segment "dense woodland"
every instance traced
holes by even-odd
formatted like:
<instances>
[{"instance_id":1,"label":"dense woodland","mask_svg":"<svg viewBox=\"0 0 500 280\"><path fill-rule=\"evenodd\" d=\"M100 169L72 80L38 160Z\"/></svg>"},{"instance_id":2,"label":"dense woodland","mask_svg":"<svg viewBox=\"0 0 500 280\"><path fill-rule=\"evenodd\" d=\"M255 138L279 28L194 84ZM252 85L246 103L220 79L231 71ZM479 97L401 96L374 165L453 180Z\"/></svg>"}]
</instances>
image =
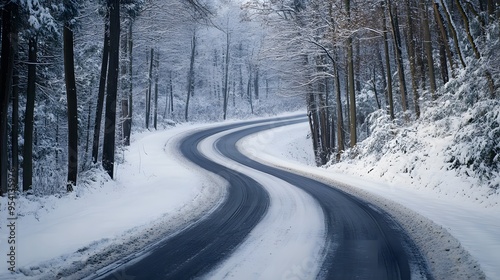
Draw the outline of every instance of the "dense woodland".
<instances>
[{"instance_id":1,"label":"dense woodland","mask_svg":"<svg viewBox=\"0 0 500 280\"><path fill-rule=\"evenodd\" d=\"M498 55L500 1L472 1L456 0L414 1L408 0L394 1L328 1L314 0L310 1L257 1L247 4L248 7L268 15L268 19L274 26L287 24L286 30L275 31L276 37L287 46L287 59L294 59L298 64L302 63L300 87L305 93L317 164L323 165L333 158L339 161L343 152L354 147L370 133L369 115L378 110L384 110L391 121L404 125L417 121L428 107L435 107L441 100L458 101L471 109L475 103L484 100L498 100L500 66ZM466 75L474 76L476 89L464 96L446 94L457 90L457 77ZM496 148L492 148L489 158L498 162L498 139Z\"/></svg>"},{"instance_id":2,"label":"dense woodland","mask_svg":"<svg viewBox=\"0 0 500 280\"><path fill-rule=\"evenodd\" d=\"M444 101L462 105L451 107L453 111L467 110L485 101L489 108L499 107L500 59L496 53L500 44L500 5L498 0L480 1L456 0L416 1L286 0L277 1L117 0L3 0L2 4L0 86L1 106L0 173L1 195L13 190L42 195L71 191L98 171L104 170L112 179L115 175L114 167L122 160L120 150L129 145L132 131L157 129L188 121L213 121L274 113L306 107L318 166L356 154L356 145L373 132L373 125L382 119L402 127L421 120L427 108L439 106ZM491 118L492 144L481 150L485 158L481 163L489 168L498 166L499 145L498 115ZM473 77L472 89L463 95L459 89L467 77ZM474 164L457 160L456 164Z\"/></svg>"}]
</instances>

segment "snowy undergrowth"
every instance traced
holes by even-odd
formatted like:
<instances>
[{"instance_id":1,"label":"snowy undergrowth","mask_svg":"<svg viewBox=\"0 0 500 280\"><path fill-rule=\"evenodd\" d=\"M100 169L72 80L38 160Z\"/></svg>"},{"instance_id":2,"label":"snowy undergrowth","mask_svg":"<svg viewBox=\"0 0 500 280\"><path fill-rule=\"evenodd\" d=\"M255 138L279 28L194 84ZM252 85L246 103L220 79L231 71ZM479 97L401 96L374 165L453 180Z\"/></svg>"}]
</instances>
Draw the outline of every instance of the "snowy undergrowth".
<instances>
[{"instance_id":1,"label":"snowy undergrowth","mask_svg":"<svg viewBox=\"0 0 500 280\"><path fill-rule=\"evenodd\" d=\"M439 93L440 97L436 101L426 103L421 118L409 125L400 120L391 121L382 109L369 115L371 135L352 149L345 152L340 162L332 162L328 164L329 169L349 174L361 174L368 177L379 178L394 184L413 185L417 189L424 188L434 190L437 196L450 197L462 197L488 207L500 203L500 100L486 98L477 92L485 89L477 85L487 83L480 78L476 82L472 82L467 71L463 71L457 79L449 82Z\"/></svg>"}]
</instances>

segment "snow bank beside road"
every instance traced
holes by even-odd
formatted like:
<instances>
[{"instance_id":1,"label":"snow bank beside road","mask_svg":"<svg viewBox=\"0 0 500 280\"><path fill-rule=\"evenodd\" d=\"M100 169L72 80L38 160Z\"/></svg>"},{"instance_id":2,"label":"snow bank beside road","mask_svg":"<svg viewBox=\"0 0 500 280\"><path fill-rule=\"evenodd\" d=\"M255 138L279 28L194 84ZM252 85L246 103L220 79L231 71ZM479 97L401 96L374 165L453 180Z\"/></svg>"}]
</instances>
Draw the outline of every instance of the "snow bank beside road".
<instances>
[{"instance_id":1,"label":"snow bank beside road","mask_svg":"<svg viewBox=\"0 0 500 280\"><path fill-rule=\"evenodd\" d=\"M75 279L87 273L91 273L107 262L141 249L156 238L170 234L186 224L210 211L224 195L224 188L216 187L203 177L198 169L189 165L179 164L179 159L172 156L174 147L167 146L169 150L165 151L165 144L176 136L197 126L189 125L162 131L141 133L135 136L130 147L124 153L125 163L117 166L116 181L108 180L104 173L80 175L80 179L85 182L77 187L74 192L60 197L18 198L18 213L16 241L16 268L24 274L11 275L7 269L6 255L2 254L0 265L0 279L24 278L31 276L36 279L70 275ZM1 252L6 252L6 239L8 235L5 226L5 198L2 198L2 227L0 233Z\"/></svg>"},{"instance_id":2,"label":"snow bank beside road","mask_svg":"<svg viewBox=\"0 0 500 280\"><path fill-rule=\"evenodd\" d=\"M263 132L249 137L240 142L239 147L247 154L274 165L297 171L310 176L340 185L343 190L359 195L372 201L396 216L413 235L420 240L416 240L419 245L425 246L424 252L436 270L440 270L443 279L449 279L450 275L445 272L459 273L460 279L469 279L468 272L473 273L476 269L474 260L467 257L467 253L462 250L467 250L479 263L487 278L492 279L500 279L500 252L500 219L498 215L500 209L499 205L491 205L487 208L462 196L451 197L443 196L438 196L439 190L419 187L418 179L404 183L392 184L381 178L376 178L366 175L362 166L351 164L344 168L349 171L349 175L331 169L318 168L312 165L307 165L308 161L290 155L290 148L294 151L300 151L314 159L311 139L306 138L309 127L306 123L285 127ZM425 223L419 226L418 216L405 211L401 204L437 224ZM439 170L434 170L435 176L439 176ZM448 232L455 238L449 239ZM392 200L398 204L390 203Z\"/></svg>"}]
</instances>

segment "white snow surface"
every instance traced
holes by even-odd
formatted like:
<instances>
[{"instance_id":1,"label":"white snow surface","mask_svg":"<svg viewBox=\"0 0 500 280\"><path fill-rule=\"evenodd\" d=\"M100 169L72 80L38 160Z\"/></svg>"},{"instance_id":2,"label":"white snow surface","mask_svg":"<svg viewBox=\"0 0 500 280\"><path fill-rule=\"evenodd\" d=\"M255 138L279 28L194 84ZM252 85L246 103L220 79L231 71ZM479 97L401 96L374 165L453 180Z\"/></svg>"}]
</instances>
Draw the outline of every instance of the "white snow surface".
<instances>
[{"instance_id":1,"label":"white snow surface","mask_svg":"<svg viewBox=\"0 0 500 280\"><path fill-rule=\"evenodd\" d=\"M0 264L0 279L15 279L28 277L52 279L57 274L71 278L79 278L72 274L81 269L81 274L93 272L91 263L108 260L106 255L118 248L122 250L138 250L159 236L175 232L195 219L202 217L217 205L224 198L226 182L214 177L207 178L205 173L192 165L180 162L173 145L169 145L175 137L202 125L185 125L163 131L141 133L133 137L131 146L124 153L125 162L117 167L115 181L109 180L106 174L81 175L87 182L81 182L73 193L61 196L20 198L15 200L17 215L15 240L16 244L16 270L21 273L9 274L6 254L7 250L6 198L2 198L0 244L2 254Z\"/></svg>"},{"instance_id":2,"label":"white snow surface","mask_svg":"<svg viewBox=\"0 0 500 280\"><path fill-rule=\"evenodd\" d=\"M462 178L443 176L438 163L432 162L435 166L423 166L412 172L417 175L414 179L398 174L387 174L390 176L382 176L366 171L373 168L390 170L390 166L385 166L383 161L380 166L367 167L363 162L338 163L326 168L319 168L314 165L314 156L311 139L307 138L308 128L307 122L295 125L266 131L248 137L241 141L239 147L246 154L265 163L300 172L332 183L349 192L366 197L370 202L377 201L380 206L396 217L410 231L410 235L417 241L427 258L436 266L435 270L442 270L445 265L448 270L460 270L454 265L465 264L458 276L464 279L471 279L466 270L474 270L475 261L478 262L487 279L500 279L500 218L500 208L498 196L488 196L489 201L477 200L473 197L461 195L443 195L443 193L451 193L454 188L463 193L460 183L467 179ZM413 211L435 223L428 223L422 228L426 228L443 241L439 244L426 241L424 236L418 236L423 233L412 225L418 217L411 213ZM425 182L439 180L440 184L429 183L427 187L421 185L420 178L427 177ZM463 251L459 247L463 247L474 259L464 260ZM452 279L450 274L442 274L443 279ZM449 232L456 240L450 240L447 236ZM443 263L443 259L450 259L450 263ZM439 146L439 142L428 146ZM390 205L392 200L397 205ZM440 251L444 244L444 250ZM464 188L469 186L465 183Z\"/></svg>"},{"instance_id":3,"label":"white snow surface","mask_svg":"<svg viewBox=\"0 0 500 280\"><path fill-rule=\"evenodd\" d=\"M224 198L227 185L219 176L212 175L181 159L176 149L178 137L197 129L206 128L213 125L194 125L190 124L155 132L146 132L134 135L132 145L122 153L126 161L116 167L116 181L108 180L104 172L80 175L81 183L72 194L43 197L16 198L16 274L9 273L6 253L8 232L6 214L7 198L1 198L0 221L0 279L76 279L91 273L105 265L114 265L111 261L144 249L160 237L165 238L212 211ZM500 206L490 197L488 203L481 203L467 197L443 195L439 187L432 188L419 185L418 177L412 180L398 174L382 177L366 170L366 166L353 162L334 165L327 169L314 167L311 139L307 139L308 127L305 123L266 131L240 141L239 147L245 153L269 164L300 172L317 179L335 184L345 191L359 195L386 210L400 221L423 251L435 271L440 271L436 279L449 279L450 274L460 279L477 278L473 268L477 261L488 279L500 279ZM309 278L317 272L322 255L321 248L325 233L321 208L305 192L260 172L246 169L221 157L211 149L215 137L202 143L204 152L219 161L255 178L265 186L271 198L269 212L235 253L207 276L212 279L285 279L289 277ZM440 176L439 170L428 170L419 176L432 176L460 185L460 179ZM300 222L308 226L297 227ZM432 238L424 234L431 231ZM473 256L468 257L464 249Z\"/></svg>"}]
</instances>

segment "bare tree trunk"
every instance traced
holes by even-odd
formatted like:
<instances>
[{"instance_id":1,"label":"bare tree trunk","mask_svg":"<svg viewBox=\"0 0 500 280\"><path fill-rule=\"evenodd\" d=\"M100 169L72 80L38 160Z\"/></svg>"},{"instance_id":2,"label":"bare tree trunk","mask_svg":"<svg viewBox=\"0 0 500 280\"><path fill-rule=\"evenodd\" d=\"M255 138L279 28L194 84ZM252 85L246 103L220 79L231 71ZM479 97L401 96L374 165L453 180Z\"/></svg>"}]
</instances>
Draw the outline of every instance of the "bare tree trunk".
<instances>
[{"instance_id":1,"label":"bare tree trunk","mask_svg":"<svg viewBox=\"0 0 500 280\"><path fill-rule=\"evenodd\" d=\"M86 166L88 162L88 155L90 143L89 144L90 140L91 120L91 115L93 102L90 101L88 105L87 119L86 138L84 154L84 165ZM92 85L93 83L93 78L92 80Z\"/></svg>"},{"instance_id":2,"label":"bare tree trunk","mask_svg":"<svg viewBox=\"0 0 500 280\"><path fill-rule=\"evenodd\" d=\"M131 98L130 90L132 81L130 80L131 76L128 72L130 68L130 62L132 58L128 49L130 46L130 41L129 36L131 36L131 32L127 32L121 34L120 54L121 58L120 67L120 83L122 95L121 106L122 115L121 116L121 122L122 142L124 146L130 146L130 114L129 101ZM132 21L128 21L127 23L129 27L128 30L130 30L130 26L132 25ZM127 94L127 90L128 92L128 97Z\"/></svg>"},{"instance_id":3,"label":"bare tree trunk","mask_svg":"<svg viewBox=\"0 0 500 280\"><path fill-rule=\"evenodd\" d=\"M224 79L223 98L224 98L223 103L223 118L225 121L227 116L228 98L229 93L228 86L229 67L230 53L229 54L230 47L230 39L229 30L226 34L226 47L225 58L224 75Z\"/></svg>"},{"instance_id":4,"label":"bare tree trunk","mask_svg":"<svg viewBox=\"0 0 500 280\"><path fill-rule=\"evenodd\" d=\"M393 6L390 0L389 0L388 7L391 23L394 43L396 59L396 63L398 70L399 83L400 87L399 87L401 95L401 100L403 112L406 112L408 108L407 92L403 61L402 52L402 46L399 28L398 18L398 14L396 6Z\"/></svg>"},{"instance_id":5,"label":"bare tree trunk","mask_svg":"<svg viewBox=\"0 0 500 280\"><path fill-rule=\"evenodd\" d=\"M14 66L13 71L12 108L12 129L11 133L12 153L12 175L12 188L18 191L19 183L19 146L18 142L19 128L19 72L16 66ZM18 60L18 56L16 52L14 61Z\"/></svg>"},{"instance_id":6,"label":"bare tree trunk","mask_svg":"<svg viewBox=\"0 0 500 280\"><path fill-rule=\"evenodd\" d=\"M446 5L444 1L445 0L440 0L442 6L447 20L449 29L451 33L454 43L456 51L459 57L461 64L465 69L466 65L459 45L457 33L454 26L449 10Z\"/></svg>"},{"instance_id":7,"label":"bare tree trunk","mask_svg":"<svg viewBox=\"0 0 500 280\"><path fill-rule=\"evenodd\" d=\"M434 101L436 98L436 85L434 67L434 61L432 53L432 44L430 31L429 26L428 14L427 5L425 1L421 1L420 4L423 21L423 32L424 46L427 59L427 64L429 80L431 94Z\"/></svg>"},{"instance_id":8,"label":"bare tree trunk","mask_svg":"<svg viewBox=\"0 0 500 280\"><path fill-rule=\"evenodd\" d=\"M323 161L322 158L323 154L320 136L320 127L318 115L318 108L312 88L309 88L309 93L307 93L308 114L311 134L313 143L313 147L315 155L315 161L317 166L321 166Z\"/></svg>"},{"instance_id":9,"label":"bare tree trunk","mask_svg":"<svg viewBox=\"0 0 500 280\"><path fill-rule=\"evenodd\" d=\"M255 99L258 100L259 98L259 69L257 65L255 68L254 85L254 89Z\"/></svg>"},{"instance_id":10,"label":"bare tree trunk","mask_svg":"<svg viewBox=\"0 0 500 280\"><path fill-rule=\"evenodd\" d=\"M122 119L123 119L122 131L124 144L125 146L129 146L130 145L130 141L129 137L126 137L126 135L130 135L130 132L131 128L128 121L126 120L130 117L128 116L129 108L128 99L122 99L121 102Z\"/></svg>"},{"instance_id":11,"label":"bare tree trunk","mask_svg":"<svg viewBox=\"0 0 500 280\"><path fill-rule=\"evenodd\" d=\"M394 118L394 106L393 101L392 78L392 73L391 69L389 53L388 39L387 32L388 34L386 16L384 7L382 9L382 17L383 23L382 25L383 31L384 47L385 61L387 73L387 98L389 106L388 107L388 112L392 121ZM386 4L382 2L381 2L383 6Z\"/></svg>"},{"instance_id":12,"label":"bare tree trunk","mask_svg":"<svg viewBox=\"0 0 500 280\"><path fill-rule=\"evenodd\" d=\"M415 40L412 21L412 8L410 4L410 0L406 0L407 14L407 46L410 65L411 80L415 113L416 118L420 118L420 114L419 95L417 82L416 71L416 67L415 63L416 59L415 54Z\"/></svg>"},{"instance_id":13,"label":"bare tree trunk","mask_svg":"<svg viewBox=\"0 0 500 280\"><path fill-rule=\"evenodd\" d=\"M447 31L444 25L444 20L442 15L439 9L439 4L435 2L433 2L433 6L435 18L437 24L440 32L441 43L444 48L446 54L448 58L449 63L451 72L452 73L452 77L455 77L455 70L456 66L453 57L448 41L448 38Z\"/></svg>"},{"instance_id":14,"label":"bare tree trunk","mask_svg":"<svg viewBox=\"0 0 500 280\"><path fill-rule=\"evenodd\" d=\"M129 79L128 83L129 83L128 106L128 116L127 121L129 129L128 133L126 135L127 142L124 144L129 145L130 145L130 141L133 112L133 37L132 39L133 33L133 21L131 21L129 25L128 36L128 49L129 67L128 71L129 75Z\"/></svg>"},{"instance_id":15,"label":"bare tree trunk","mask_svg":"<svg viewBox=\"0 0 500 280\"><path fill-rule=\"evenodd\" d=\"M191 95L193 95L194 87L194 66L196 50L196 34L194 31L192 39L191 51L190 66L190 67L188 75L188 81L187 88L188 86L187 92L187 96L185 110L185 121L188 121L189 103Z\"/></svg>"},{"instance_id":16,"label":"bare tree trunk","mask_svg":"<svg viewBox=\"0 0 500 280\"><path fill-rule=\"evenodd\" d=\"M28 62L29 60L28 69L27 95L25 115L24 138L23 163L23 191L29 191L32 187L33 165L32 166L33 158L33 139L34 117L34 109L36 90L36 74L37 52L37 39L33 37L29 39L28 45L29 49Z\"/></svg>"},{"instance_id":17,"label":"bare tree trunk","mask_svg":"<svg viewBox=\"0 0 500 280\"><path fill-rule=\"evenodd\" d=\"M377 107L380 111L381 107L381 104L378 95L376 80L376 67L374 64L372 72L372 84L375 98L377 106Z\"/></svg>"},{"instance_id":18,"label":"bare tree trunk","mask_svg":"<svg viewBox=\"0 0 500 280\"><path fill-rule=\"evenodd\" d=\"M77 96L74 68L73 32L67 21L64 27L63 33L64 51L64 68L67 98L68 134L68 166L67 189L68 192L73 191L73 186L75 186L77 181L78 167L78 119Z\"/></svg>"},{"instance_id":19,"label":"bare tree trunk","mask_svg":"<svg viewBox=\"0 0 500 280\"><path fill-rule=\"evenodd\" d=\"M347 46L348 68L348 81L349 103L349 116L350 138L350 147L355 147L357 139L356 124L356 107L355 92L354 75L353 62L352 38L347 39Z\"/></svg>"},{"instance_id":20,"label":"bare tree trunk","mask_svg":"<svg viewBox=\"0 0 500 280\"><path fill-rule=\"evenodd\" d=\"M159 54L157 51L156 69L155 80L155 84L154 103L154 108L153 121L154 129L157 130L157 126L158 110L158 89L159 71Z\"/></svg>"},{"instance_id":21,"label":"bare tree trunk","mask_svg":"<svg viewBox=\"0 0 500 280\"><path fill-rule=\"evenodd\" d=\"M108 0L108 7L110 14L110 28L109 65L107 81L106 109L105 116L105 128L103 147L103 156L102 163L103 167L107 172L111 178L114 178L115 135L116 125L116 102L118 83L119 55L120 33L120 11L119 0Z\"/></svg>"},{"instance_id":22,"label":"bare tree trunk","mask_svg":"<svg viewBox=\"0 0 500 280\"><path fill-rule=\"evenodd\" d=\"M382 79L381 78L382 83L382 87L384 91L385 106L386 110L389 106L388 100L387 81L386 79L387 77L384 67L384 63L382 57L382 50L381 52L380 47L377 43L377 54L378 66L380 69L380 71Z\"/></svg>"},{"instance_id":23,"label":"bare tree trunk","mask_svg":"<svg viewBox=\"0 0 500 280\"><path fill-rule=\"evenodd\" d=\"M154 50L155 49L151 48L150 53L150 61L149 59L150 64L148 78L148 90L146 96L146 114L145 118L146 124L146 128L149 129L150 114L151 108L152 85L153 66L154 56Z\"/></svg>"},{"instance_id":24,"label":"bare tree trunk","mask_svg":"<svg viewBox=\"0 0 500 280\"><path fill-rule=\"evenodd\" d=\"M250 66L249 76L247 84L247 97L250 105L251 113L252 114L254 114L253 104L253 100L251 90L252 72L252 70Z\"/></svg>"},{"instance_id":25,"label":"bare tree trunk","mask_svg":"<svg viewBox=\"0 0 500 280\"><path fill-rule=\"evenodd\" d=\"M101 123L102 119L102 115L104 103L106 82L107 76L108 67L109 47L109 14L107 14L105 21L105 27L103 47L103 51L100 76L98 96L96 110L93 139L92 152L92 160L95 165L98 160L99 146Z\"/></svg>"},{"instance_id":26,"label":"bare tree trunk","mask_svg":"<svg viewBox=\"0 0 500 280\"><path fill-rule=\"evenodd\" d=\"M2 45L0 63L0 99L1 103L0 112L0 196L8 192L8 160L7 133L8 111L9 102L12 89L12 83L14 55L17 48L17 30L15 21L15 17L17 13L18 6L13 2L9 2L2 8Z\"/></svg>"},{"instance_id":27,"label":"bare tree trunk","mask_svg":"<svg viewBox=\"0 0 500 280\"><path fill-rule=\"evenodd\" d=\"M338 151L337 156L337 160L339 160L341 155L345 149L344 142L345 142L344 135L343 120L342 103L341 96L340 79L337 66L335 63L333 66L334 67L335 85L336 95L337 127L337 145Z\"/></svg>"},{"instance_id":28,"label":"bare tree trunk","mask_svg":"<svg viewBox=\"0 0 500 280\"><path fill-rule=\"evenodd\" d=\"M171 115L174 111L174 107L173 90L172 73L173 72L169 72L169 85L170 91L169 89L170 97L170 103L169 101L170 107L170 113Z\"/></svg>"}]
</instances>

